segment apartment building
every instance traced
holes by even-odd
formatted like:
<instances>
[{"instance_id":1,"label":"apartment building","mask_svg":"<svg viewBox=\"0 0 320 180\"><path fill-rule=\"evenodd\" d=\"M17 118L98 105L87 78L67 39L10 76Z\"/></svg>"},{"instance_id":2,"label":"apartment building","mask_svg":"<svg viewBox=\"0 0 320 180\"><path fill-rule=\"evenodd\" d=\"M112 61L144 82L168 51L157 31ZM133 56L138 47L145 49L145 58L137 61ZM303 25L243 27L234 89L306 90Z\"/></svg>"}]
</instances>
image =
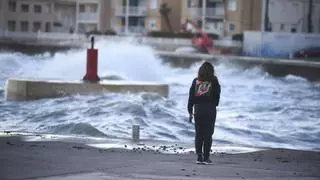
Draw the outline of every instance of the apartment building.
<instances>
[{"instance_id":1,"label":"apartment building","mask_svg":"<svg viewBox=\"0 0 320 180\"><path fill-rule=\"evenodd\" d=\"M52 2L50 1L46 2L33 0L16 1L12 0L1 0L1 28L10 31L32 32L43 31L50 32L52 28L52 22L54 18L54 14L52 12Z\"/></svg>"},{"instance_id":2,"label":"apartment building","mask_svg":"<svg viewBox=\"0 0 320 180\"><path fill-rule=\"evenodd\" d=\"M112 7L115 13L111 18L112 29L116 30L117 32L124 33L143 33L146 29L155 30L159 27L158 21L159 17L157 13L158 7L158 0L115 0Z\"/></svg>"},{"instance_id":3,"label":"apartment building","mask_svg":"<svg viewBox=\"0 0 320 180\"><path fill-rule=\"evenodd\" d=\"M204 32L218 34L218 35L223 36L224 32L224 18L225 14L224 1L222 0L183 0L182 3L182 12L181 23L183 24L186 20L187 19L191 20L201 28Z\"/></svg>"},{"instance_id":4,"label":"apartment building","mask_svg":"<svg viewBox=\"0 0 320 180\"><path fill-rule=\"evenodd\" d=\"M33 33L34 32L40 32L83 33L94 30L98 30L103 32L109 30L114 30L119 33L144 33L150 31L170 31L171 29L176 32L180 31L181 26L187 20L191 20L206 32L217 34L221 36L229 36L241 33L247 30L265 30L265 23L268 19L268 27L270 31L281 32L307 32L309 23L308 19L309 15L309 0L200 0L0 0L0 30L4 31ZM312 26L313 32L320 32L320 1L313 0L312 13ZM160 8L165 2L171 10L169 17L170 29L167 19L161 15Z\"/></svg>"},{"instance_id":5,"label":"apartment building","mask_svg":"<svg viewBox=\"0 0 320 180\"><path fill-rule=\"evenodd\" d=\"M100 28L100 0L1 0L1 9L0 13L2 13L0 21L0 26L2 30L13 32L39 32L37 31L46 32L84 32Z\"/></svg>"},{"instance_id":6,"label":"apartment building","mask_svg":"<svg viewBox=\"0 0 320 180\"><path fill-rule=\"evenodd\" d=\"M258 31L261 29L262 11L262 6L263 0L225 0L225 15L224 28L224 32L226 36L231 36L235 34L239 34L245 31L249 30Z\"/></svg>"},{"instance_id":7,"label":"apartment building","mask_svg":"<svg viewBox=\"0 0 320 180\"><path fill-rule=\"evenodd\" d=\"M170 29L166 19L160 14L160 7L165 2L172 11L168 14L170 25L175 32L180 31L181 24L187 19L193 20L198 23L206 32L222 34L223 30L223 22L224 10L222 0L129 0L1 0L0 13L4 13L0 18L0 26L2 30L17 32L50 32L73 33L73 32L82 33L94 30L104 31L109 30L114 30L119 33L143 33L149 31L169 31ZM204 21L205 26L200 25Z\"/></svg>"},{"instance_id":8,"label":"apartment building","mask_svg":"<svg viewBox=\"0 0 320 180\"><path fill-rule=\"evenodd\" d=\"M162 19L159 10L161 3L176 4L176 2L181 0L174 1L166 0L1 0L0 3L0 27L2 30L16 32L51 32L74 33L72 32L82 33L94 30L104 31L113 29L119 33L139 33L152 30L161 30L166 27L166 23ZM177 14L177 10L173 10L169 18L176 19L181 16L171 16L173 14Z\"/></svg>"},{"instance_id":9,"label":"apartment building","mask_svg":"<svg viewBox=\"0 0 320 180\"><path fill-rule=\"evenodd\" d=\"M160 10L162 4L167 4L167 7L171 9L171 12L168 14L170 25L174 31L178 32L180 30L181 12L181 7L183 0L114 0L113 2L112 8L115 12L112 16L112 23L111 27L118 32L123 33L143 33L149 31L169 31L170 29L168 24L165 18L161 15Z\"/></svg>"}]
</instances>

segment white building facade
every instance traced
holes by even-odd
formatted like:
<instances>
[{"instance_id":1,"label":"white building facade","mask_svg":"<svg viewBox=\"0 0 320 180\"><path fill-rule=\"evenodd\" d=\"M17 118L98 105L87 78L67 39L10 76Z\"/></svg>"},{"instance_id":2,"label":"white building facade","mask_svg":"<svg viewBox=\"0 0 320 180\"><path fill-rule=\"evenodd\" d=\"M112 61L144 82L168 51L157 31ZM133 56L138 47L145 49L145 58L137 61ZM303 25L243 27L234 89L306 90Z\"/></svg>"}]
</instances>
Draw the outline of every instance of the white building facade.
<instances>
[{"instance_id":1,"label":"white building facade","mask_svg":"<svg viewBox=\"0 0 320 180\"><path fill-rule=\"evenodd\" d=\"M269 26L272 32L287 32L308 33L308 27L309 5L309 0L269 0L269 9L268 7L269 21L270 22ZM312 33L320 33L320 0L313 0L312 11ZM261 29L264 30L266 0L264 0L264 4L262 18L262 22Z\"/></svg>"},{"instance_id":2,"label":"white building facade","mask_svg":"<svg viewBox=\"0 0 320 180\"><path fill-rule=\"evenodd\" d=\"M85 32L93 30L98 30L100 26L100 0L1 0L0 5L0 27L2 31L27 33L42 32L57 32L62 33Z\"/></svg>"}]
</instances>

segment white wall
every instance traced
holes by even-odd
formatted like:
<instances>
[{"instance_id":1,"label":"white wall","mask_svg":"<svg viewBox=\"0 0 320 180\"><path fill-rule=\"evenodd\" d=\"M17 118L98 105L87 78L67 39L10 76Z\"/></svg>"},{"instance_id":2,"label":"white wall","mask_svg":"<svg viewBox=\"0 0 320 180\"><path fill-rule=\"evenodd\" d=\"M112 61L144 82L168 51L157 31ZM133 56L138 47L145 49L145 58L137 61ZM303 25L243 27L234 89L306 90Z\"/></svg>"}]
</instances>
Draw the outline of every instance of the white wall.
<instances>
[{"instance_id":1,"label":"white wall","mask_svg":"<svg viewBox=\"0 0 320 180\"><path fill-rule=\"evenodd\" d=\"M304 49L315 47L320 47L320 34L296 33L288 33L270 32L244 31L243 55L248 56L257 56L279 58L290 58L294 56L294 54Z\"/></svg>"},{"instance_id":2,"label":"white wall","mask_svg":"<svg viewBox=\"0 0 320 180\"><path fill-rule=\"evenodd\" d=\"M303 0L269 0L269 17L273 32L291 32L292 28L296 28L296 32L307 32L308 22L309 5L309 1ZM313 17L314 32L320 33L320 1L314 0L313 3L314 4Z\"/></svg>"}]
</instances>

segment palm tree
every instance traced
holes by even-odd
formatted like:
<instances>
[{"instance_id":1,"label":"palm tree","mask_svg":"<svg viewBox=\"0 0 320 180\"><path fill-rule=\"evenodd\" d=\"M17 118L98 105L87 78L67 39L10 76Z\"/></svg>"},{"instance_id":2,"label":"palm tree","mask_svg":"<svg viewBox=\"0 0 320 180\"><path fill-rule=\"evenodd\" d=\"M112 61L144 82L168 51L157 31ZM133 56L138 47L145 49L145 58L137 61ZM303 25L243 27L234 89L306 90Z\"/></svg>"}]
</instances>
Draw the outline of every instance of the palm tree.
<instances>
[{"instance_id":1,"label":"palm tree","mask_svg":"<svg viewBox=\"0 0 320 180\"><path fill-rule=\"evenodd\" d=\"M312 13L313 0L309 0L309 6L308 21L308 33L312 33L312 15L313 11Z\"/></svg>"},{"instance_id":2,"label":"palm tree","mask_svg":"<svg viewBox=\"0 0 320 180\"><path fill-rule=\"evenodd\" d=\"M162 3L159 10L160 13L163 17L167 26L168 27L170 32L173 32L173 28L172 27L169 19L169 15L171 12L171 8L169 8L167 3Z\"/></svg>"}]
</instances>

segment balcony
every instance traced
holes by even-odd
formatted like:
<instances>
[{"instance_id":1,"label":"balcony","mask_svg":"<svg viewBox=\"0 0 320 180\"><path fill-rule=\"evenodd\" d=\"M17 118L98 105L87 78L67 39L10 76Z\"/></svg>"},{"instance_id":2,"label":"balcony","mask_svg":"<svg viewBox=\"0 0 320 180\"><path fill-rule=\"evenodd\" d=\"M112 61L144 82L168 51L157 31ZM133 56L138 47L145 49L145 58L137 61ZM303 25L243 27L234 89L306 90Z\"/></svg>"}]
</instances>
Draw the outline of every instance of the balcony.
<instances>
[{"instance_id":1,"label":"balcony","mask_svg":"<svg viewBox=\"0 0 320 180\"><path fill-rule=\"evenodd\" d=\"M132 7L129 7L128 15L131 16L146 16L147 14L147 7L143 6L139 6L135 7L131 6ZM126 7L123 7L119 6L121 7L116 7L115 10L115 15L118 16L125 16L126 14Z\"/></svg>"},{"instance_id":2,"label":"balcony","mask_svg":"<svg viewBox=\"0 0 320 180\"><path fill-rule=\"evenodd\" d=\"M225 10L224 7L219 7L215 8L206 8L206 17L209 18L223 18L225 14ZM188 8L189 13L193 16L196 17L202 17L203 15L201 6L200 8Z\"/></svg>"},{"instance_id":3,"label":"balcony","mask_svg":"<svg viewBox=\"0 0 320 180\"><path fill-rule=\"evenodd\" d=\"M81 21L95 21L95 22L99 21L100 17L99 19L99 15L98 13L84 12L83 13L79 13L78 16L78 20Z\"/></svg>"}]
</instances>

